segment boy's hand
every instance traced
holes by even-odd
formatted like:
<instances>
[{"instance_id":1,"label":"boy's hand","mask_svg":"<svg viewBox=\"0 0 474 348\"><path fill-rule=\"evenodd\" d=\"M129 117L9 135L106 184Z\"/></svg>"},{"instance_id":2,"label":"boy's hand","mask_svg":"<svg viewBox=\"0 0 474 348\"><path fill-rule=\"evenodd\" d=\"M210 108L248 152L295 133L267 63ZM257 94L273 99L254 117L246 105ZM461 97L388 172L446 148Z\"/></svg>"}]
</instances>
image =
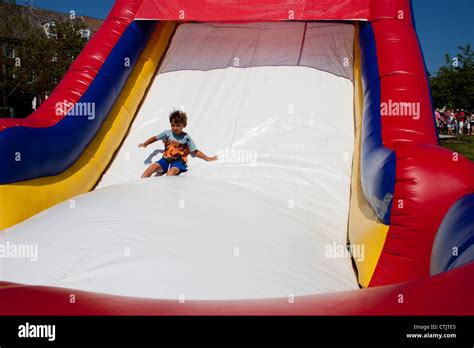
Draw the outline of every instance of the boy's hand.
<instances>
[{"instance_id":1,"label":"boy's hand","mask_svg":"<svg viewBox=\"0 0 474 348\"><path fill-rule=\"evenodd\" d=\"M208 162L210 161L214 161L218 159L218 156L209 157L200 151L198 150L197 150L192 153L195 155L195 156Z\"/></svg>"},{"instance_id":2,"label":"boy's hand","mask_svg":"<svg viewBox=\"0 0 474 348\"><path fill-rule=\"evenodd\" d=\"M141 143L137 146L140 148L145 148L148 146L146 145L147 144Z\"/></svg>"}]
</instances>

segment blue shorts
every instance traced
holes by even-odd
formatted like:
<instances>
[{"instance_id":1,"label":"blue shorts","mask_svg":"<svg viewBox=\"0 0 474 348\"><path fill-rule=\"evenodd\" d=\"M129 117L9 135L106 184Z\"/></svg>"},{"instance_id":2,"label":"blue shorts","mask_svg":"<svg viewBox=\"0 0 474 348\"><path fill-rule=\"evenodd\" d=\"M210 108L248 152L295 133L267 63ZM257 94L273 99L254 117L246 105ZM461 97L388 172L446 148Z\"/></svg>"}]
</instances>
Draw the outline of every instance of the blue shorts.
<instances>
[{"instance_id":1,"label":"blue shorts","mask_svg":"<svg viewBox=\"0 0 474 348\"><path fill-rule=\"evenodd\" d=\"M181 172L186 172L187 170L187 166L181 162L179 161L168 162L168 161L163 158L160 159L160 160L155 163L158 163L160 165L163 170L164 173L167 173L168 170L173 167L177 167L180 171Z\"/></svg>"}]
</instances>

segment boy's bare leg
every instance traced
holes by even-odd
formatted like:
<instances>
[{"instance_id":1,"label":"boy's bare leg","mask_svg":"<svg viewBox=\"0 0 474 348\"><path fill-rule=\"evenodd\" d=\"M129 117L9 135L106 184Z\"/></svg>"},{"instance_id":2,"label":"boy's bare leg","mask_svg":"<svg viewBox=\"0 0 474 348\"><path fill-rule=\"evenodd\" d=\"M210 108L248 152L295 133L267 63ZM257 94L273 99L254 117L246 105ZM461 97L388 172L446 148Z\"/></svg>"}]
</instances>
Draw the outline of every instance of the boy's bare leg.
<instances>
[{"instance_id":1,"label":"boy's bare leg","mask_svg":"<svg viewBox=\"0 0 474 348\"><path fill-rule=\"evenodd\" d=\"M161 166L157 163L153 163L147 168L141 177L142 178L148 178L152 176L155 172L161 172L163 171Z\"/></svg>"},{"instance_id":2,"label":"boy's bare leg","mask_svg":"<svg viewBox=\"0 0 474 348\"><path fill-rule=\"evenodd\" d=\"M173 167L169 169L166 175L169 176L175 176L179 174L180 173L180 169L176 167Z\"/></svg>"}]
</instances>

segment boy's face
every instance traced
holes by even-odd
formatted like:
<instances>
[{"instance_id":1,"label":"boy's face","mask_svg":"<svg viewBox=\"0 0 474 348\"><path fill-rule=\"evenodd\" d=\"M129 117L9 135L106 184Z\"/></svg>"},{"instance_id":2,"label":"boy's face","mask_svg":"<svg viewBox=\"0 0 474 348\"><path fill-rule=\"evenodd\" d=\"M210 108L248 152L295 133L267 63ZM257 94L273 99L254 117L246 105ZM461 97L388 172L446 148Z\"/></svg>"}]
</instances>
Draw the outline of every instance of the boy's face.
<instances>
[{"instance_id":1,"label":"boy's face","mask_svg":"<svg viewBox=\"0 0 474 348\"><path fill-rule=\"evenodd\" d=\"M182 133L183 129L184 127L185 129L185 125L183 124L176 123L176 121L172 121L171 124L171 128L174 133L178 134Z\"/></svg>"}]
</instances>

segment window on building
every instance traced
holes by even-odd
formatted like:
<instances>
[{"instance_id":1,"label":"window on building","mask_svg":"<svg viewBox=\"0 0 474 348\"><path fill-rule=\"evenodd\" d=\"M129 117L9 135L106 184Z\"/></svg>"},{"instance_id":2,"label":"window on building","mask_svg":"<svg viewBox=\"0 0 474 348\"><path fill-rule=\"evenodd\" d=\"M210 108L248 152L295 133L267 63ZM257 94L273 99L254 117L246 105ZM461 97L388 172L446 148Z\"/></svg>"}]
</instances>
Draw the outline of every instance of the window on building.
<instances>
[{"instance_id":1,"label":"window on building","mask_svg":"<svg viewBox=\"0 0 474 348\"><path fill-rule=\"evenodd\" d=\"M52 30L56 25L55 21L53 20L48 22L47 22L43 24L43 28L45 32L45 33L49 38L56 37L57 37L57 34L52 32Z\"/></svg>"},{"instance_id":2,"label":"window on building","mask_svg":"<svg viewBox=\"0 0 474 348\"><path fill-rule=\"evenodd\" d=\"M80 30L81 37L86 39L90 39L91 33L92 32L88 29L82 29L84 30Z\"/></svg>"},{"instance_id":3,"label":"window on building","mask_svg":"<svg viewBox=\"0 0 474 348\"><path fill-rule=\"evenodd\" d=\"M14 59L16 56L16 52L14 48L7 48L6 51L5 57L7 58Z\"/></svg>"},{"instance_id":4,"label":"window on building","mask_svg":"<svg viewBox=\"0 0 474 348\"><path fill-rule=\"evenodd\" d=\"M5 68L5 74L10 77L15 78L16 78L15 74L14 73L13 66L6 65Z\"/></svg>"}]
</instances>

